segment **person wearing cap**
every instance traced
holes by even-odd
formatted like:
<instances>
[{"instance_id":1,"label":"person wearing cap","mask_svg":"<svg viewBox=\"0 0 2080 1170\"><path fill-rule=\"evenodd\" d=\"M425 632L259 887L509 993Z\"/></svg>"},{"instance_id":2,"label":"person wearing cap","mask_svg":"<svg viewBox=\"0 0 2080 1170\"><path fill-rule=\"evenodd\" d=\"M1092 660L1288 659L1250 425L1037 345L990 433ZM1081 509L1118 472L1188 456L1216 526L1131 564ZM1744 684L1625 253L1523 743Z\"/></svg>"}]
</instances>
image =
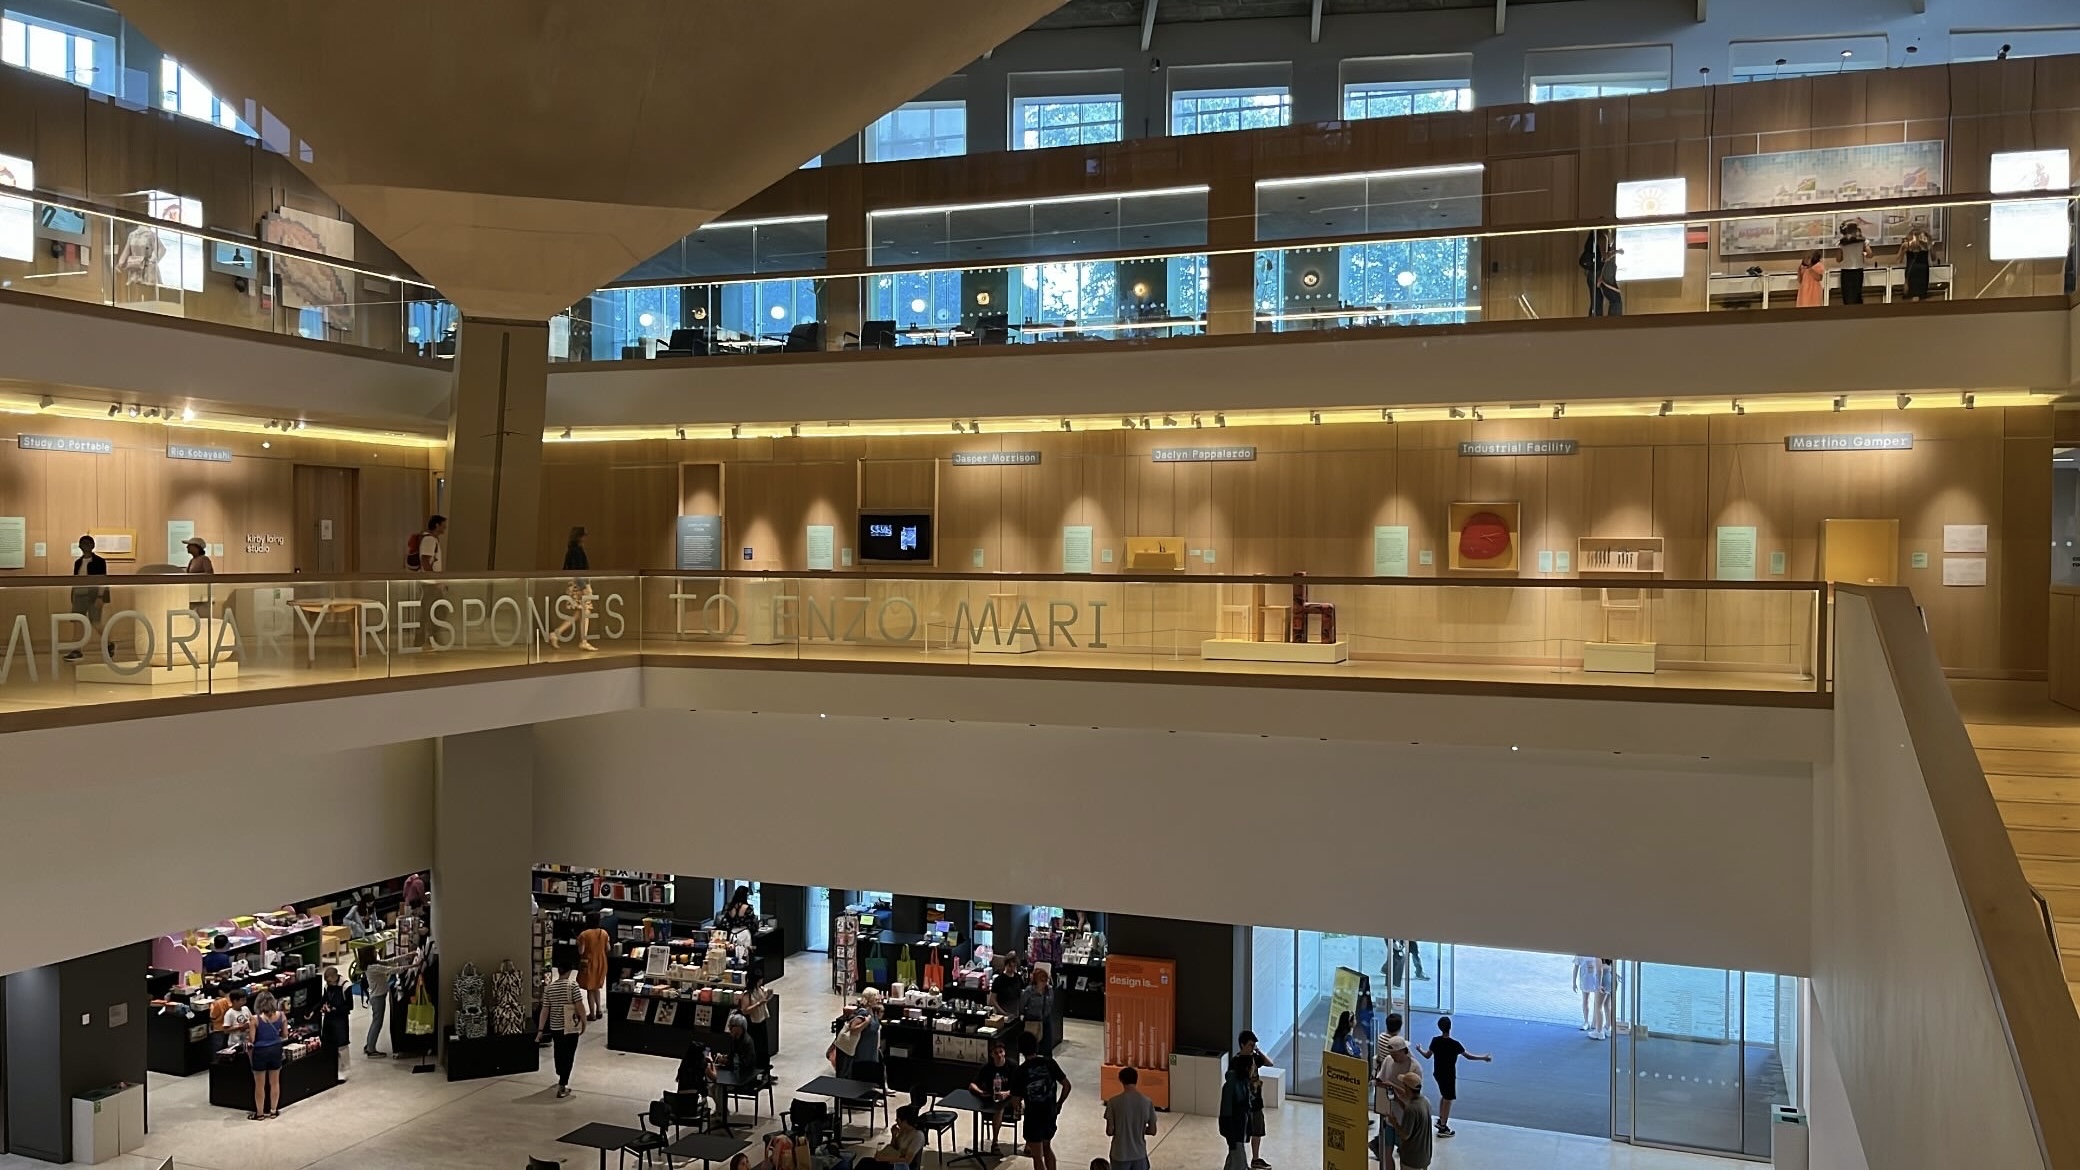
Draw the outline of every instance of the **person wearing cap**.
<instances>
[{"instance_id":1,"label":"person wearing cap","mask_svg":"<svg viewBox=\"0 0 2080 1170\"><path fill-rule=\"evenodd\" d=\"M1260 1050L1256 1033L1245 1029L1238 1036L1237 1052L1231 1059L1231 1066L1239 1065L1247 1072L1251 1093L1250 1111L1247 1120L1247 1131L1251 1147L1251 1170L1270 1170L1270 1165L1261 1158L1261 1144L1266 1131L1265 1110L1260 1069L1273 1067L1268 1056Z\"/></svg>"},{"instance_id":2,"label":"person wearing cap","mask_svg":"<svg viewBox=\"0 0 2080 1170\"><path fill-rule=\"evenodd\" d=\"M1389 1089L1401 1107L1401 1119L1396 1130L1397 1150L1403 1170L1427 1170L1431 1166L1434 1147L1430 1107L1423 1093L1423 1078L1417 1070L1393 1076Z\"/></svg>"},{"instance_id":3,"label":"person wearing cap","mask_svg":"<svg viewBox=\"0 0 2080 1170\"><path fill-rule=\"evenodd\" d=\"M1393 1090L1398 1078L1414 1074L1420 1086L1421 1071L1414 1061L1408 1040L1398 1035L1389 1035L1382 1045L1382 1057L1375 1075L1374 1110L1381 1116L1380 1145L1381 1164L1384 1170L1393 1170L1395 1154L1406 1101Z\"/></svg>"},{"instance_id":4,"label":"person wearing cap","mask_svg":"<svg viewBox=\"0 0 2080 1170\"><path fill-rule=\"evenodd\" d=\"M183 543L190 556L184 571L189 574L213 574L215 570L212 560L207 554L207 543L198 537L191 537Z\"/></svg>"}]
</instances>

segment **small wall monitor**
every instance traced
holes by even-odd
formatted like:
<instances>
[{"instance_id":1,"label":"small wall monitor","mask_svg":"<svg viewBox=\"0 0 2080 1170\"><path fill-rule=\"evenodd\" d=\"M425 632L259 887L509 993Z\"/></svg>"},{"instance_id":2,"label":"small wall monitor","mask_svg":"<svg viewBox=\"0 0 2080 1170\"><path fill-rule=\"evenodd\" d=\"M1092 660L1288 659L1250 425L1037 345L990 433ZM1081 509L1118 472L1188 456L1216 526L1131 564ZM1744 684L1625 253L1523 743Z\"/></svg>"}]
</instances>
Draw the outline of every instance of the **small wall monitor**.
<instances>
[{"instance_id":1,"label":"small wall monitor","mask_svg":"<svg viewBox=\"0 0 2080 1170\"><path fill-rule=\"evenodd\" d=\"M859 518L859 560L863 563L913 563L930 562L933 557L932 534L932 516L928 513L862 513Z\"/></svg>"}]
</instances>

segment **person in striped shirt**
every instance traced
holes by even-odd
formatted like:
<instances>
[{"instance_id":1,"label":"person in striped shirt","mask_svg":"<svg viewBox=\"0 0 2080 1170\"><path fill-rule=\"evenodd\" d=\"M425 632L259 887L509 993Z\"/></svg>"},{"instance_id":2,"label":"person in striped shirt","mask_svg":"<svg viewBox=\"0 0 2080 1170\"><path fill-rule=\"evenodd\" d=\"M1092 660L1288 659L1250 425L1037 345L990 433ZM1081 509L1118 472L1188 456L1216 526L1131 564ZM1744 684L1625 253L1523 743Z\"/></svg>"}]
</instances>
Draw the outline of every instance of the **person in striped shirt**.
<instances>
[{"instance_id":1,"label":"person in striped shirt","mask_svg":"<svg viewBox=\"0 0 2080 1170\"><path fill-rule=\"evenodd\" d=\"M578 983L576 967L568 967L545 981L539 1017L537 1041L554 1036L554 1064L558 1077L557 1098L570 1097L569 1081L579 1039L584 1030L587 1014L584 995Z\"/></svg>"}]
</instances>

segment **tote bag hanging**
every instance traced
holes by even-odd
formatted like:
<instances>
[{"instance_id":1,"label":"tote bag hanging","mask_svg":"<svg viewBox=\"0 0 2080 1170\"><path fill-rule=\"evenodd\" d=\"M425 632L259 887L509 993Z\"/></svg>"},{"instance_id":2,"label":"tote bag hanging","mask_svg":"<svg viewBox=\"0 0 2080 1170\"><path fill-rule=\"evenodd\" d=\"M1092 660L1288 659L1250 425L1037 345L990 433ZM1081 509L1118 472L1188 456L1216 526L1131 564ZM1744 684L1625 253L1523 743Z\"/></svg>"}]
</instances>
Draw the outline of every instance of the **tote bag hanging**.
<instances>
[{"instance_id":1,"label":"tote bag hanging","mask_svg":"<svg viewBox=\"0 0 2080 1170\"><path fill-rule=\"evenodd\" d=\"M422 979L407 1010L406 1034L416 1036L428 1036L434 1032L435 1022L435 1010Z\"/></svg>"},{"instance_id":2,"label":"tote bag hanging","mask_svg":"<svg viewBox=\"0 0 2080 1170\"><path fill-rule=\"evenodd\" d=\"M921 987L926 990L935 992L943 990L945 971L938 946L933 946L928 952L924 967L921 972Z\"/></svg>"},{"instance_id":3,"label":"tote bag hanging","mask_svg":"<svg viewBox=\"0 0 2080 1170\"><path fill-rule=\"evenodd\" d=\"M896 980L902 983L906 988L916 986L918 973L917 964L911 954L910 947L906 944L901 949L896 968Z\"/></svg>"},{"instance_id":4,"label":"tote bag hanging","mask_svg":"<svg viewBox=\"0 0 2080 1170\"><path fill-rule=\"evenodd\" d=\"M888 981L888 961L882 953L880 944L877 939L872 945L872 949L863 960L862 969L865 983L871 985L886 985Z\"/></svg>"}]
</instances>

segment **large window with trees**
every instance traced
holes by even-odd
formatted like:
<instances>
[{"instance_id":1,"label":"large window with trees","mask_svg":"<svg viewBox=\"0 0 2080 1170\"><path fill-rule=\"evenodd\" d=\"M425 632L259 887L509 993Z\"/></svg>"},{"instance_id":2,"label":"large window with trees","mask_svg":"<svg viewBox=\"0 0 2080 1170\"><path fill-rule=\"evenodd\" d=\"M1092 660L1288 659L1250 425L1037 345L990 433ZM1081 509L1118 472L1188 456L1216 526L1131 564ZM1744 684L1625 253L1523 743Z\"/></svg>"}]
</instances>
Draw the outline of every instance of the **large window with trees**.
<instances>
[{"instance_id":1,"label":"large window with trees","mask_svg":"<svg viewBox=\"0 0 2080 1170\"><path fill-rule=\"evenodd\" d=\"M1429 113L1472 110L1473 93L1469 82L1464 80L1437 81L1355 83L1344 86L1344 118L1353 120Z\"/></svg>"},{"instance_id":2,"label":"large window with trees","mask_svg":"<svg viewBox=\"0 0 2080 1170\"><path fill-rule=\"evenodd\" d=\"M875 121L864 132L863 152L866 163L962 155L966 153L966 107L963 101L915 101L906 103Z\"/></svg>"},{"instance_id":3,"label":"large window with trees","mask_svg":"<svg viewBox=\"0 0 2080 1170\"><path fill-rule=\"evenodd\" d=\"M1122 127L1121 94L1088 94L1078 95L1016 98L1012 106L1013 130L1012 148L1016 150L1070 146L1120 141Z\"/></svg>"},{"instance_id":4,"label":"large window with trees","mask_svg":"<svg viewBox=\"0 0 2080 1170\"><path fill-rule=\"evenodd\" d=\"M1288 126L1292 118L1289 87L1280 85L1177 90L1171 94L1171 135L1184 135Z\"/></svg>"}]
</instances>

